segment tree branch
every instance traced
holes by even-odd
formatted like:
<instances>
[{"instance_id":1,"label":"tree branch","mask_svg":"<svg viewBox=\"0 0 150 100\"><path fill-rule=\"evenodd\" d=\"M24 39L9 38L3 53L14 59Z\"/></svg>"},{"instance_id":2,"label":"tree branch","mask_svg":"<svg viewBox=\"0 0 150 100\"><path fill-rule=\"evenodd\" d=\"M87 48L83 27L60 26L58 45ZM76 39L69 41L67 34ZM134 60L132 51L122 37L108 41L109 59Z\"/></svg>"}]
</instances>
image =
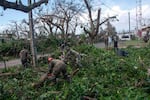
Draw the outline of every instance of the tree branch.
<instances>
[{"instance_id":1,"label":"tree branch","mask_svg":"<svg viewBox=\"0 0 150 100\"><path fill-rule=\"evenodd\" d=\"M89 31L84 27L85 34L86 33L90 35L91 32Z\"/></svg>"},{"instance_id":2,"label":"tree branch","mask_svg":"<svg viewBox=\"0 0 150 100\"><path fill-rule=\"evenodd\" d=\"M97 19L97 23L95 33L94 35L96 36L99 30L100 17L100 13L101 9L99 9L98 12Z\"/></svg>"},{"instance_id":3,"label":"tree branch","mask_svg":"<svg viewBox=\"0 0 150 100\"><path fill-rule=\"evenodd\" d=\"M47 18L41 17L40 19L44 21L44 22L48 24L49 23L55 26L61 30L63 32L64 31L60 24L54 23L53 24L52 20L50 20Z\"/></svg>"},{"instance_id":4,"label":"tree branch","mask_svg":"<svg viewBox=\"0 0 150 100\"><path fill-rule=\"evenodd\" d=\"M115 19L116 17L117 16L114 16L110 17L106 19L102 22L98 25L100 25L104 24L106 22L110 19Z\"/></svg>"},{"instance_id":5,"label":"tree branch","mask_svg":"<svg viewBox=\"0 0 150 100\"><path fill-rule=\"evenodd\" d=\"M91 9L90 5L89 5L87 0L84 0L85 3L88 10L90 21L91 29L93 32L94 28L94 23L93 22Z\"/></svg>"},{"instance_id":6,"label":"tree branch","mask_svg":"<svg viewBox=\"0 0 150 100\"><path fill-rule=\"evenodd\" d=\"M17 4L13 2L8 2L10 1L2 0L4 1L0 1L0 6L4 7L4 10L8 8L22 11L26 13L27 13L33 9L39 6L44 3L48 3L48 0L41 0L37 2L32 4L33 5L26 6L21 4Z\"/></svg>"}]
</instances>

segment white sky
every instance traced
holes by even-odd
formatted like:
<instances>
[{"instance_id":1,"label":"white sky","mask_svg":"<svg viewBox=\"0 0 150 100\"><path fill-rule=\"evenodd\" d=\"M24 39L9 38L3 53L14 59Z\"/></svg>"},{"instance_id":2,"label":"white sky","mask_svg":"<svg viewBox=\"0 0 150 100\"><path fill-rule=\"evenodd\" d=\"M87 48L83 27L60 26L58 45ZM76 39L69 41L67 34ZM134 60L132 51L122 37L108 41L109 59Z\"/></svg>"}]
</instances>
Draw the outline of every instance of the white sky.
<instances>
[{"instance_id":1,"label":"white sky","mask_svg":"<svg viewBox=\"0 0 150 100\"><path fill-rule=\"evenodd\" d=\"M95 0L94 6L95 4L95 10L93 12L93 16L95 16L96 18L97 14L96 9L100 7L102 8L101 14L102 12L101 19L101 20L105 18L105 17L117 15L117 17L119 20L120 21L115 21L111 23L116 27L117 32L118 31L127 30L129 29L128 13L130 12L130 14L131 30L135 29L136 23L135 24L136 20L136 0ZM0 31L1 31L8 28L8 24L13 20L20 21L25 18L27 19L28 17L29 16L25 13L18 11L8 9L4 11L2 9L0 6L0 15L3 12L3 16L0 16ZM150 6L150 0L143 0L142 3L142 12L143 22L145 22L145 24L149 23L150 25L150 10L149 12ZM87 22L88 19L88 15L86 14L82 14L81 21L83 22ZM25 2L24 0L22 1ZM12 0L14 1L16 0Z\"/></svg>"}]
</instances>

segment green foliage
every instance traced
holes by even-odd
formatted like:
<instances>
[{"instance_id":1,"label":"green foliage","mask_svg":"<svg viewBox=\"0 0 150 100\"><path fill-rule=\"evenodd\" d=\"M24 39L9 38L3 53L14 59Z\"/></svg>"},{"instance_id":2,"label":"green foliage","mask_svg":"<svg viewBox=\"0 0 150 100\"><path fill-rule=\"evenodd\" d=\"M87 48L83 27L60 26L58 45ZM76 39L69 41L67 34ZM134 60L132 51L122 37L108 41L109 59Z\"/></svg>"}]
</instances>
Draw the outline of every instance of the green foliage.
<instances>
[{"instance_id":1,"label":"green foliage","mask_svg":"<svg viewBox=\"0 0 150 100\"><path fill-rule=\"evenodd\" d=\"M0 55L10 56L17 57L18 57L20 51L24 46L27 47L28 50L30 50L30 41L22 39L20 40L14 40L2 43L0 43ZM37 52L41 52L40 53L42 52L47 53L55 51L58 46L62 40L55 38L57 37L51 36L50 37L43 39L36 40L36 44Z\"/></svg>"},{"instance_id":2,"label":"green foliage","mask_svg":"<svg viewBox=\"0 0 150 100\"><path fill-rule=\"evenodd\" d=\"M14 41L10 41L3 43L0 44L0 55L6 56L10 56L8 57L13 56L18 57L19 53L20 50L25 46L29 48L29 43L28 45L27 41L21 40L12 40Z\"/></svg>"},{"instance_id":3,"label":"green foliage","mask_svg":"<svg viewBox=\"0 0 150 100\"><path fill-rule=\"evenodd\" d=\"M45 52L45 51L49 52L54 51L57 47L59 43L60 40L53 36L49 36L48 38L44 39L42 39L38 40L36 44L38 45L36 45L37 47L37 51L40 52Z\"/></svg>"},{"instance_id":4,"label":"green foliage","mask_svg":"<svg viewBox=\"0 0 150 100\"><path fill-rule=\"evenodd\" d=\"M93 46L85 45L85 44L73 48L75 49L79 52L86 54L88 56L85 56L82 62L83 67L79 69L81 70L72 78L71 84L65 81L60 82L52 86L50 86L48 82L45 82L44 86L40 88L36 89L33 89L31 85L33 82L37 82L41 74L41 73L35 71L31 69L26 69L21 71L19 75L14 77L12 76L6 78L0 77L0 95L1 99L11 99L16 100L21 99L26 100L24 99L39 100L50 100L48 99L57 100L80 100L83 96L87 95L91 96L94 92L95 93L95 97L99 100L120 100L124 99L131 100L146 100L150 99L149 92L150 88L149 83L150 83L146 68L150 66L149 60L150 56L149 51L150 53L150 49L149 47L141 48L127 48L123 50L125 50L129 53L129 57L125 57L117 56L114 52L113 50L98 49ZM72 70L73 70L71 66L68 66L68 70L70 74ZM59 56L59 53L56 49L55 56ZM94 87L92 86L95 85Z\"/></svg>"}]
</instances>

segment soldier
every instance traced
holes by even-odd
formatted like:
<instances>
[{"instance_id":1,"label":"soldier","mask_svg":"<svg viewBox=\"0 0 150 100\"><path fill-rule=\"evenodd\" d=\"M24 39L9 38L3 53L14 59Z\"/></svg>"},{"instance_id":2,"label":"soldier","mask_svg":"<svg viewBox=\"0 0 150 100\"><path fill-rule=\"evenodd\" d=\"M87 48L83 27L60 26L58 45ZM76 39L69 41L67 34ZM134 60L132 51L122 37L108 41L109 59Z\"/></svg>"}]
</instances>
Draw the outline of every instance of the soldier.
<instances>
[{"instance_id":1,"label":"soldier","mask_svg":"<svg viewBox=\"0 0 150 100\"><path fill-rule=\"evenodd\" d=\"M113 37L114 45L114 51L117 52L118 48L118 44L119 38L116 33Z\"/></svg>"},{"instance_id":2,"label":"soldier","mask_svg":"<svg viewBox=\"0 0 150 100\"><path fill-rule=\"evenodd\" d=\"M105 35L104 38L105 48L108 49L108 35Z\"/></svg>"},{"instance_id":3,"label":"soldier","mask_svg":"<svg viewBox=\"0 0 150 100\"><path fill-rule=\"evenodd\" d=\"M66 79L68 81L70 81L70 78L69 78L67 73L66 64L61 60L50 58L48 58L48 64L49 62L48 69L49 67L48 72L48 74L46 75L50 76L51 79L55 81L53 82L56 82L56 78L58 78L60 74L62 74L65 80Z\"/></svg>"},{"instance_id":4,"label":"soldier","mask_svg":"<svg viewBox=\"0 0 150 100\"><path fill-rule=\"evenodd\" d=\"M72 66L78 67L82 67L81 60L81 59L83 56L87 56L86 55L78 52L70 48L67 48L67 52L64 58L65 63L66 62L69 61L70 62Z\"/></svg>"},{"instance_id":5,"label":"soldier","mask_svg":"<svg viewBox=\"0 0 150 100\"><path fill-rule=\"evenodd\" d=\"M28 64L27 64L29 60L29 53L27 49L26 48L25 46L20 52L19 54L21 61L22 65L24 68L28 67Z\"/></svg>"},{"instance_id":6,"label":"soldier","mask_svg":"<svg viewBox=\"0 0 150 100\"><path fill-rule=\"evenodd\" d=\"M48 64L49 62L48 68L49 68L47 73L43 74L40 79L39 82L34 83L31 85L35 88L40 88L38 87L43 86L44 82L47 81L51 81L55 83L56 83L56 78L57 78L62 74L65 80L68 80L66 81L70 82L71 78L72 77L80 70L78 69L74 71L72 71L74 72L70 74L72 75L68 75L67 73L66 64L61 60L50 58L48 58Z\"/></svg>"}]
</instances>

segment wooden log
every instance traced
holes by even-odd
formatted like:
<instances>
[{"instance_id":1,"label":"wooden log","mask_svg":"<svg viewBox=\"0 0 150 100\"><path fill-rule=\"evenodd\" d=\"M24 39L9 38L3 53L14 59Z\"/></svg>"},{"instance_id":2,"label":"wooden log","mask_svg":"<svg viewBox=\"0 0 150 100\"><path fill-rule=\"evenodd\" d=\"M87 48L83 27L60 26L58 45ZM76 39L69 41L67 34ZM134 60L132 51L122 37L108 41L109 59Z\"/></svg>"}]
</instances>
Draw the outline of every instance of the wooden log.
<instances>
[{"instance_id":1,"label":"wooden log","mask_svg":"<svg viewBox=\"0 0 150 100\"><path fill-rule=\"evenodd\" d=\"M43 84L46 80L48 77L47 73L43 75L42 75L39 81L39 82L34 83L31 85L35 88L37 88L43 86Z\"/></svg>"},{"instance_id":2,"label":"wooden log","mask_svg":"<svg viewBox=\"0 0 150 100\"><path fill-rule=\"evenodd\" d=\"M38 88L42 86L43 86L44 82L47 80L51 81L55 79L53 77L48 75L48 73L47 73L45 74L44 74L41 76L39 81L35 83L32 83L32 85L34 88Z\"/></svg>"},{"instance_id":3,"label":"wooden log","mask_svg":"<svg viewBox=\"0 0 150 100\"><path fill-rule=\"evenodd\" d=\"M72 78L75 74L76 76L76 74L79 70L79 68L78 68L72 72L70 76Z\"/></svg>"},{"instance_id":4,"label":"wooden log","mask_svg":"<svg viewBox=\"0 0 150 100\"><path fill-rule=\"evenodd\" d=\"M34 88L38 88L42 86L43 86L44 82L48 79L50 81L54 80L53 79L50 75L49 77L47 73L45 74L43 74L38 82L34 83L32 83L32 85ZM76 74L79 70L79 68L78 68L72 72L70 76L72 78L75 74L76 76ZM59 79L58 81L64 81L60 79Z\"/></svg>"},{"instance_id":5,"label":"wooden log","mask_svg":"<svg viewBox=\"0 0 150 100\"><path fill-rule=\"evenodd\" d=\"M12 76L20 74L18 73L20 72L16 73L12 73L8 72L9 73L0 73L0 77L7 76Z\"/></svg>"},{"instance_id":6,"label":"wooden log","mask_svg":"<svg viewBox=\"0 0 150 100\"><path fill-rule=\"evenodd\" d=\"M47 69L43 69L39 67L38 68L34 68L35 71L38 72L42 72L46 73L47 71Z\"/></svg>"},{"instance_id":7,"label":"wooden log","mask_svg":"<svg viewBox=\"0 0 150 100\"><path fill-rule=\"evenodd\" d=\"M92 98L88 96L84 96L80 99L83 100L98 100L96 98Z\"/></svg>"}]
</instances>

